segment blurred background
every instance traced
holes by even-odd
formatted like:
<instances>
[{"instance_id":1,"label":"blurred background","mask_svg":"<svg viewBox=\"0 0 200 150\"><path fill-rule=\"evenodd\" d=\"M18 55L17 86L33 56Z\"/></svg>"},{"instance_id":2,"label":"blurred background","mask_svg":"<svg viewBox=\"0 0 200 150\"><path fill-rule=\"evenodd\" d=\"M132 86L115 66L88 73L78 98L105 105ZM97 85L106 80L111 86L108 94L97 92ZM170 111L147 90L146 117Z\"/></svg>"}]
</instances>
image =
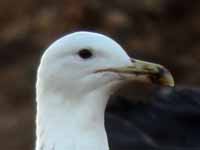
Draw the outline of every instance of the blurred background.
<instances>
[{"instance_id":1,"label":"blurred background","mask_svg":"<svg viewBox=\"0 0 200 150\"><path fill-rule=\"evenodd\" d=\"M18 1L8 0L0 1L0 98L0 144L2 150L32 150L34 146L34 136L35 124L34 120L35 114L35 81L36 71L40 57L49 44L58 38L66 34L74 31L83 30L100 32L110 36L120 43L126 49L130 56L140 59L156 62L162 64L171 70L179 87L185 87L196 88L200 87L200 1L196 0L122 0L48 0L24 0Z\"/></svg>"}]
</instances>

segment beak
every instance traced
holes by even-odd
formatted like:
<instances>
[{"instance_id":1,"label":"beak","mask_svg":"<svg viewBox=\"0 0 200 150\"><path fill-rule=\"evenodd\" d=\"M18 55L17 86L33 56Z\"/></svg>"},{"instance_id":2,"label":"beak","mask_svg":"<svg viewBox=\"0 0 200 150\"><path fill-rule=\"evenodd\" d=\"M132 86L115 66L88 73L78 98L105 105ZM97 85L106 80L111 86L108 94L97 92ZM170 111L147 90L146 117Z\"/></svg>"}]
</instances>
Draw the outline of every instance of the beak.
<instances>
[{"instance_id":1,"label":"beak","mask_svg":"<svg viewBox=\"0 0 200 150\"><path fill-rule=\"evenodd\" d=\"M132 64L128 66L116 68L111 68L98 70L95 72L111 72L118 73L122 79L127 80L138 80L144 82L149 81L153 83L156 83L161 85L173 87L175 85L173 77L171 73L164 67L158 64L148 62L132 59Z\"/></svg>"}]
</instances>

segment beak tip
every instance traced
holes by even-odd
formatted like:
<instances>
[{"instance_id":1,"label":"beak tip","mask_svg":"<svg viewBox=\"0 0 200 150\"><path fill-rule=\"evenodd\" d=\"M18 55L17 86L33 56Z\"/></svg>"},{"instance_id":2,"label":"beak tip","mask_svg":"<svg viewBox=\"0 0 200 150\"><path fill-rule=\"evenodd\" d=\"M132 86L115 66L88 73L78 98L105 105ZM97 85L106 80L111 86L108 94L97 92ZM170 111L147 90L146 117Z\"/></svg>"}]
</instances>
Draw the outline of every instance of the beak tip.
<instances>
[{"instance_id":1,"label":"beak tip","mask_svg":"<svg viewBox=\"0 0 200 150\"><path fill-rule=\"evenodd\" d=\"M152 83L156 83L160 85L171 87L174 87L175 86L175 82L173 77L169 70L165 68L165 67L161 65L156 65L158 66L153 66L158 69L154 69L157 70L157 73L154 74L150 76L150 79Z\"/></svg>"},{"instance_id":2,"label":"beak tip","mask_svg":"<svg viewBox=\"0 0 200 150\"><path fill-rule=\"evenodd\" d=\"M163 85L171 87L174 87L175 86L175 82L173 77L171 73L167 70L168 71L165 71L164 75L163 73L160 79L160 83Z\"/></svg>"}]
</instances>

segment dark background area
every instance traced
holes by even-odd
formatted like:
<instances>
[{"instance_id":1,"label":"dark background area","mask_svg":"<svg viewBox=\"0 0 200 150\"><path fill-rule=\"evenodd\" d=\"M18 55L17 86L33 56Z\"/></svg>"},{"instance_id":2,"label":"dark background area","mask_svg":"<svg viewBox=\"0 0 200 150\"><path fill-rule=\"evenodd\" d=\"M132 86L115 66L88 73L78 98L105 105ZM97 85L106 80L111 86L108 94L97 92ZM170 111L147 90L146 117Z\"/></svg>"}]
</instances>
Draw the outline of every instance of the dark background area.
<instances>
[{"instance_id":1,"label":"dark background area","mask_svg":"<svg viewBox=\"0 0 200 150\"><path fill-rule=\"evenodd\" d=\"M40 57L49 44L58 38L70 32L82 30L93 31L103 33L110 36L116 40L126 49L130 56L140 59L156 62L162 64L170 69L175 78L177 86L181 87L198 88L200 84L200 1L196 0L95 0L24 0L18 1L8 0L0 1L0 98L0 144L2 150L31 150L34 146L34 132L35 126L34 122L35 112L35 81L36 71Z\"/></svg>"}]
</instances>

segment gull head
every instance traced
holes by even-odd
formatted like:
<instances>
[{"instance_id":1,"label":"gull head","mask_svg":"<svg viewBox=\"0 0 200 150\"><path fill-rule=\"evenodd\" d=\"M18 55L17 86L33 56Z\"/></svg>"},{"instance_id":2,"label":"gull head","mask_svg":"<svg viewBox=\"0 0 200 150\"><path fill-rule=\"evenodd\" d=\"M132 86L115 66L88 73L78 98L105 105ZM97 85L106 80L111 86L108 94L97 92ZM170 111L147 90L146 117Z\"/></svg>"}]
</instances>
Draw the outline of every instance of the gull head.
<instances>
[{"instance_id":1,"label":"gull head","mask_svg":"<svg viewBox=\"0 0 200 150\"><path fill-rule=\"evenodd\" d=\"M36 88L37 110L37 134L36 150L46 150L53 149L58 150L75 149L80 150L84 149L91 150L109 150L106 133L104 126L104 113L108 98L121 84L131 80L139 80L143 82L152 82L174 87L174 81L169 71L161 65L142 61L130 58L122 47L116 42L110 38L100 34L89 32L76 32L67 35L56 41L45 51L41 59L38 71Z\"/></svg>"},{"instance_id":2,"label":"gull head","mask_svg":"<svg viewBox=\"0 0 200 150\"><path fill-rule=\"evenodd\" d=\"M101 34L89 32L76 32L67 35L56 41L46 50L42 57L38 72L37 90L42 91L61 92L72 98L78 97L98 89L103 89L108 91L112 91L122 83L132 80L138 80L146 82L153 82L160 83L165 85L174 86L174 81L171 74L167 69L160 65L137 60L129 57L125 51L117 42L106 36Z\"/></svg>"}]
</instances>

